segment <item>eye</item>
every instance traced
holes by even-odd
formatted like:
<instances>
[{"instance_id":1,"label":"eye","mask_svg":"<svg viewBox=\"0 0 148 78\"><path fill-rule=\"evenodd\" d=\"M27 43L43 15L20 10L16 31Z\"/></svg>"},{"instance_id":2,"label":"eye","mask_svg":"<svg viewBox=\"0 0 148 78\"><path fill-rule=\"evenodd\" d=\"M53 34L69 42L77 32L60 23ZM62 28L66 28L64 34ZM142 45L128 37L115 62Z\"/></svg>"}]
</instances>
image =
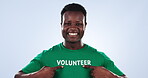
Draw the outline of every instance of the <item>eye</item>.
<instances>
[{"instance_id":1,"label":"eye","mask_svg":"<svg viewBox=\"0 0 148 78\"><path fill-rule=\"evenodd\" d=\"M65 26L70 26L72 24L70 23L64 23Z\"/></svg>"},{"instance_id":2,"label":"eye","mask_svg":"<svg viewBox=\"0 0 148 78\"><path fill-rule=\"evenodd\" d=\"M76 23L76 26L82 26L84 24L80 23Z\"/></svg>"}]
</instances>

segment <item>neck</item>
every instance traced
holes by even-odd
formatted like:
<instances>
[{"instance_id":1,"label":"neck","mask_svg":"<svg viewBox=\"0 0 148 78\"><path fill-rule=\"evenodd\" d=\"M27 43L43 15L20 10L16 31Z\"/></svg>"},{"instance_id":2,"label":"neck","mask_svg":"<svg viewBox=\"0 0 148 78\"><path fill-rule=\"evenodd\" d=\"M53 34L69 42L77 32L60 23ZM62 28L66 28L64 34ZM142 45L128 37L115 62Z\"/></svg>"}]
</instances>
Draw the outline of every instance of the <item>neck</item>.
<instances>
[{"instance_id":1,"label":"neck","mask_svg":"<svg viewBox=\"0 0 148 78\"><path fill-rule=\"evenodd\" d=\"M64 41L63 44L66 48L74 50L80 49L84 47L84 44L80 41L76 42L72 42Z\"/></svg>"}]
</instances>

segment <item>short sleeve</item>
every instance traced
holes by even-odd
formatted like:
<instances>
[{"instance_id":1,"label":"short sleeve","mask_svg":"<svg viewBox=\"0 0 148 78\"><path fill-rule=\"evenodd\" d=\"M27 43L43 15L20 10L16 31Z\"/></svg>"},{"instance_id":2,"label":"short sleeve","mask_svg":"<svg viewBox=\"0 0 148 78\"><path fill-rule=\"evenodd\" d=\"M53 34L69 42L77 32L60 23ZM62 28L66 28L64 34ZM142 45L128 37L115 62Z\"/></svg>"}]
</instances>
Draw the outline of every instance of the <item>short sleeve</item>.
<instances>
[{"instance_id":1,"label":"short sleeve","mask_svg":"<svg viewBox=\"0 0 148 78\"><path fill-rule=\"evenodd\" d=\"M39 70L43 67L42 60L43 55L45 50L43 52L39 54L32 60L31 60L29 64L22 69L23 72L26 73L26 74L35 72Z\"/></svg>"},{"instance_id":2,"label":"short sleeve","mask_svg":"<svg viewBox=\"0 0 148 78\"><path fill-rule=\"evenodd\" d=\"M108 57L103 53L102 54L104 58L104 62L103 66L110 71L119 76L124 75L117 67L118 66L115 66L114 62Z\"/></svg>"}]
</instances>

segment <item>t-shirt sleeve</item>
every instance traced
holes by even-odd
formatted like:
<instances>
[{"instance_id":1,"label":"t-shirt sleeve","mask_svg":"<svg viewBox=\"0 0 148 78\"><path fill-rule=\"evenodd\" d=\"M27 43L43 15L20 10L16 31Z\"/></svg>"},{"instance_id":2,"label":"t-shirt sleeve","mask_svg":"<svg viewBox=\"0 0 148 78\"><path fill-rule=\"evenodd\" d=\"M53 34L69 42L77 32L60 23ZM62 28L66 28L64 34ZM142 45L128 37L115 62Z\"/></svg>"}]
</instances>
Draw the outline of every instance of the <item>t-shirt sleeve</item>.
<instances>
[{"instance_id":1,"label":"t-shirt sleeve","mask_svg":"<svg viewBox=\"0 0 148 78\"><path fill-rule=\"evenodd\" d=\"M104 65L103 66L110 71L119 76L125 75L124 74L124 73L120 71L117 67L118 66L115 66L114 62L108 57L103 53L102 54L104 58Z\"/></svg>"},{"instance_id":2,"label":"t-shirt sleeve","mask_svg":"<svg viewBox=\"0 0 148 78\"><path fill-rule=\"evenodd\" d=\"M35 72L39 70L43 67L42 60L43 54L45 50L43 52L39 54L32 60L31 60L29 64L22 69L23 72L26 73L26 74Z\"/></svg>"}]
</instances>

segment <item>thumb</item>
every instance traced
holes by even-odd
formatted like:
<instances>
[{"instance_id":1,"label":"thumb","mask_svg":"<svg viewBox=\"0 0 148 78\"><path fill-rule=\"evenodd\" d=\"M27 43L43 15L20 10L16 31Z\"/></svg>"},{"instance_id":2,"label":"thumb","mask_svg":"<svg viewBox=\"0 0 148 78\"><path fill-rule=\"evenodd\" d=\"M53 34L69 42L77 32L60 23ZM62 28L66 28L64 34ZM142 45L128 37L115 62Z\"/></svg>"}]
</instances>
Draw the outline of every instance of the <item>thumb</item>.
<instances>
[{"instance_id":1,"label":"thumb","mask_svg":"<svg viewBox=\"0 0 148 78\"><path fill-rule=\"evenodd\" d=\"M58 70L56 69L64 68L64 66L55 66L57 67L52 67L53 70Z\"/></svg>"},{"instance_id":2,"label":"thumb","mask_svg":"<svg viewBox=\"0 0 148 78\"><path fill-rule=\"evenodd\" d=\"M97 67L95 66L87 65L83 65L84 69L85 68L95 69Z\"/></svg>"}]
</instances>

